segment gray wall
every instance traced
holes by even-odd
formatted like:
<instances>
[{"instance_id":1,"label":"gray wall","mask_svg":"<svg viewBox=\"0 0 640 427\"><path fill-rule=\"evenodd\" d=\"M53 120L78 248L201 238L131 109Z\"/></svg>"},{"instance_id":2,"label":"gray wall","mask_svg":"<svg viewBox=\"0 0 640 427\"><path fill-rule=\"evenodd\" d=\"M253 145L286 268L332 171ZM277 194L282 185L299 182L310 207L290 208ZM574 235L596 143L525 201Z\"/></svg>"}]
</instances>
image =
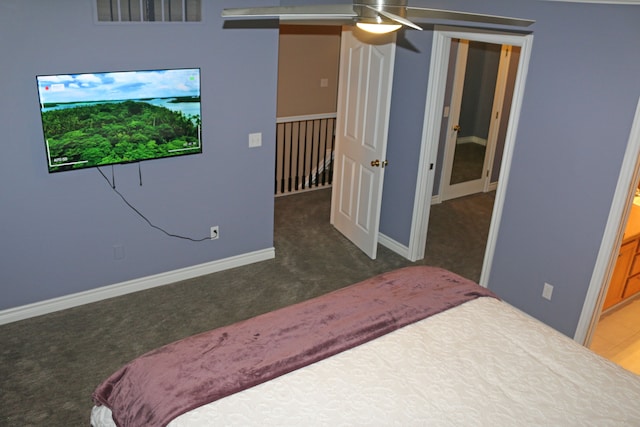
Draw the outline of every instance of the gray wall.
<instances>
[{"instance_id":1,"label":"gray wall","mask_svg":"<svg viewBox=\"0 0 640 427\"><path fill-rule=\"evenodd\" d=\"M236 1L203 2L203 23L95 24L90 0L3 0L0 4L0 72L1 80L0 223L0 310L273 247L273 182L263 178L272 175L275 125L278 32L277 25L269 29L223 29L220 8L235 5ZM220 225L220 240L195 243L169 237L150 227L120 200L96 169L48 174L35 78L39 74L163 68L168 67L201 67L203 154L141 163L143 186L139 185L137 164L115 166L116 188L154 223L172 233L195 237L207 237L211 225ZM248 133L263 132L263 148L248 149ZM114 246L123 246L124 259L114 259ZM104 170L110 177L111 167Z\"/></svg>"},{"instance_id":2,"label":"gray wall","mask_svg":"<svg viewBox=\"0 0 640 427\"><path fill-rule=\"evenodd\" d=\"M433 32L424 30L418 38L411 32L398 32L394 75L387 149L387 158L389 165L385 170L381 212L380 232L408 246L409 240L416 179L418 168L417 160L420 152L429 66Z\"/></svg>"},{"instance_id":3,"label":"gray wall","mask_svg":"<svg viewBox=\"0 0 640 427\"><path fill-rule=\"evenodd\" d=\"M589 284L605 226L640 92L640 39L640 6L623 6L535 1L417 1L414 6L439 7L535 19L533 49L510 176L489 287L507 301L570 336L574 334ZM413 183L409 179L407 170L417 170L418 144L414 139L420 134L424 109L412 96L406 102L406 108L399 107L400 97L414 91L423 93L428 71L426 64L421 72L404 68L422 63L418 57L431 54L426 46L417 52L399 48L392 106L397 113L392 120L389 150L409 150L395 156L404 160L403 168L386 169L381 232L408 244L407 224L399 225L396 221L405 221L413 207ZM422 48L432 38L428 32L409 31L405 34L409 42ZM555 285L551 302L540 297L544 281Z\"/></svg>"},{"instance_id":4,"label":"gray wall","mask_svg":"<svg viewBox=\"0 0 640 427\"><path fill-rule=\"evenodd\" d=\"M237 1L203 2L205 23L193 25L114 26L93 24L91 2L80 0L35 1L5 0L0 5L0 50L2 155L0 159L0 234L3 246L0 261L0 310L269 247L273 244L273 198L270 177L273 170L273 137L275 125L278 29L223 29L218 13L223 6L239 5ZM533 0L445 1L413 0L412 6L440 7L536 19L533 50L507 194L489 287L509 302L571 336L579 318L609 210L640 89L640 7L548 2ZM35 74L163 67L202 67L204 155L143 163L144 186L138 186L136 165L116 166L117 187L151 219L176 233L207 236L210 225L221 225L221 239L198 244L171 239L148 227L123 204L95 170L47 174L35 85ZM401 37L397 54L389 140L389 162L403 167L386 169L381 231L400 242L408 242L426 93L432 32L407 31ZM264 148L247 149L247 133L263 132ZM552 302L540 298L544 281L555 285ZM114 261L113 245L124 245L126 257Z\"/></svg>"}]
</instances>

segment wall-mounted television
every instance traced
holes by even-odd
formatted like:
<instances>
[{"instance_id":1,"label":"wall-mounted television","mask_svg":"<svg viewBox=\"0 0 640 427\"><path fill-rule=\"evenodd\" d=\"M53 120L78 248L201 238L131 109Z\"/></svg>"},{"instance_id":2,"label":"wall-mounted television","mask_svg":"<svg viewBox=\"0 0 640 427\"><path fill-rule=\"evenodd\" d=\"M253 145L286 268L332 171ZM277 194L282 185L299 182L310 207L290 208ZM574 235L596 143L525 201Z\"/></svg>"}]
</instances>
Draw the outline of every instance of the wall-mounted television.
<instances>
[{"instance_id":1,"label":"wall-mounted television","mask_svg":"<svg viewBox=\"0 0 640 427\"><path fill-rule=\"evenodd\" d=\"M42 75L36 76L44 137L49 172L55 172L192 154L202 153L201 132L200 68L185 68L91 73Z\"/></svg>"}]
</instances>

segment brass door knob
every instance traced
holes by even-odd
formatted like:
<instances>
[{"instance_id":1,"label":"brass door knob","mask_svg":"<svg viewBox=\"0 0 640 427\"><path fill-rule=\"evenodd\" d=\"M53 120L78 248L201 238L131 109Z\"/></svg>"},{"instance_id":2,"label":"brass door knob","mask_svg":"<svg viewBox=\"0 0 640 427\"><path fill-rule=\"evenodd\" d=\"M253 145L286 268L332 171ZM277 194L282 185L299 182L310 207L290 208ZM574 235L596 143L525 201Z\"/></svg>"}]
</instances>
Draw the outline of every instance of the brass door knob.
<instances>
[{"instance_id":1,"label":"brass door knob","mask_svg":"<svg viewBox=\"0 0 640 427\"><path fill-rule=\"evenodd\" d=\"M453 130L457 132L461 131L461 126L458 124L457 124L453 126Z\"/></svg>"},{"instance_id":2,"label":"brass door knob","mask_svg":"<svg viewBox=\"0 0 640 427\"><path fill-rule=\"evenodd\" d=\"M377 159L373 161L371 161L371 166L374 167L378 167L382 165L383 168L388 165L388 161L386 160L382 162L379 162L381 161Z\"/></svg>"}]
</instances>

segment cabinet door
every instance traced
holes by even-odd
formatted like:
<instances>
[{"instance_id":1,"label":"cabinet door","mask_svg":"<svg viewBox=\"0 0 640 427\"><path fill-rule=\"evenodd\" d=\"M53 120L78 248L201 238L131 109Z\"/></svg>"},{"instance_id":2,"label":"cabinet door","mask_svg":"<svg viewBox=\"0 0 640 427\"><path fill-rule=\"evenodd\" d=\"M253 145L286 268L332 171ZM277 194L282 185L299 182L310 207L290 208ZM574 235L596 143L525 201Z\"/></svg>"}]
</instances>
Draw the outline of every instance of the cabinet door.
<instances>
[{"instance_id":1,"label":"cabinet door","mask_svg":"<svg viewBox=\"0 0 640 427\"><path fill-rule=\"evenodd\" d=\"M627 281L625 289L623 294L623 298L627 298L639 292L640 292L640 275L636 275L634 276L630 276Z\"/></svg>"},{"instance_id":2,"label":"cabinet door","mask_svg":"<svg viewBox=\"0 0 640 427\"><path fill-rule=\"evenodd\" d=\"M621 247L615 267L607 293L603 307L603 311L619 302L623 299L623 293L631 262L635 254L636 244L638 242L634 241L623 244Z\"/></svg>"},{"instance_id":3,"label":"cabinet door","mask_svg":"<svg viewBox=\"0 0 640 427\"><path fill-rule=\"evenodd\" d=\"M623 298L627 298L639 292L640 292L640 253L636 252L632 263L623 294ZM638 248L635 249L638 250Z\"/></svg>"}]
</instances>

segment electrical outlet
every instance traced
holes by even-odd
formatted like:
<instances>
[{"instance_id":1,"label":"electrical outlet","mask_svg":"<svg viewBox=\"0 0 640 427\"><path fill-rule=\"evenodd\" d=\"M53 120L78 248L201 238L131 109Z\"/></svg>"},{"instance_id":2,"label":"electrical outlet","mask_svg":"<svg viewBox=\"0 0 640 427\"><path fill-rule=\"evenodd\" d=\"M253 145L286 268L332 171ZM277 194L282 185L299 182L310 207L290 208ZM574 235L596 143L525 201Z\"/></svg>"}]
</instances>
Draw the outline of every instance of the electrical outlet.
<instances>
[{"instance_id":1,"label":"electrical outlet","mask_svg":"<svg viewBox=\"0 0 640 427\"><path fill-rule=\"evenodd\" d=\"M210 236L211 240L214 240L219 238L219 226L212 226L210 229Z\"/></svg>"},{"instance_id":2,"label":"electrical outlet","mask_svg":"<svg viewBox=\"0 0 640 427\"><path fill-rule=\"evenodd\" d=\"M548 300L551 300L552 295L554 286L550 284L545 282L543 288L542 297Z\"/></svg>"}]
</instances>

